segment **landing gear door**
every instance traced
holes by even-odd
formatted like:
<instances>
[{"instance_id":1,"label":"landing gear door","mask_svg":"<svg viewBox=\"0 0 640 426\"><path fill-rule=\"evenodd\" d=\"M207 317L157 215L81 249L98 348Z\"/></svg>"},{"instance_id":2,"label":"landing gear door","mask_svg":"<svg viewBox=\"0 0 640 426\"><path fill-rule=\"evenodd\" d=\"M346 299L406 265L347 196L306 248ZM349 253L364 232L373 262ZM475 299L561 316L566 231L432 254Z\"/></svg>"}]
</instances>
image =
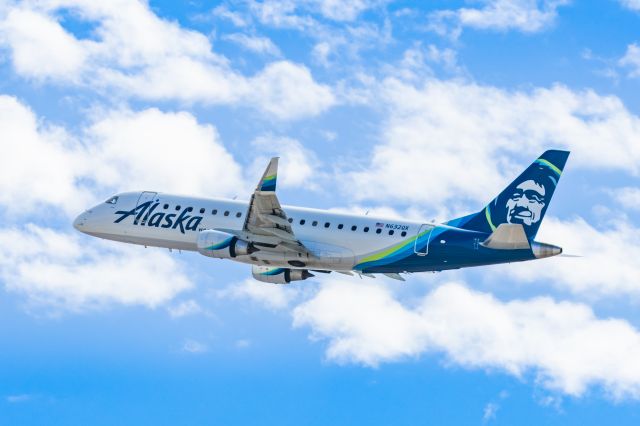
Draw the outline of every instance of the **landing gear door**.
<instances>
[{"instance_id":1,"label":"landing gear door","mask_svg":"<svg viewBox=\"0 0 640 426\"><path fill-rule=\"evenodd\" d=\"M435 226L431 224L422 224L419 229L416 238L414 245L414 251L417 255L422 256L426 256L428 253L431 234Z\"/></svg>"}]
</instances>

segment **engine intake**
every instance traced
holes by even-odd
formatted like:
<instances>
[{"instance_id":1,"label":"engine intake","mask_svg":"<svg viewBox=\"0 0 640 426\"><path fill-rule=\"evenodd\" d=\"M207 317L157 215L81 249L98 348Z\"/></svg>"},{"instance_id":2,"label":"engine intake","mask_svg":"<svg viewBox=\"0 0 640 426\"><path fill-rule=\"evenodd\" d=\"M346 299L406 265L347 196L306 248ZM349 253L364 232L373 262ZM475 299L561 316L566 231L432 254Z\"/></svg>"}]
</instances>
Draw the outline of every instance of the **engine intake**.
<instances>
[{"instance_id":1,"label":"engine intake","mask_svg":"<svg viewBox=\"0 0 640 426\"><path fill-rule=\"evenodd\" d=\"M252 244L238 238L231 234L214 230L206 230L199 233L197 243L198 251L205 256L217 258L234 258L238 256L250 254L258 250Z\"/></svg>"},{"instance_id":2,"label":"engine intake","mask_svg":"<svg viewBox=\"0 0 640 426\"><path fill-rule=\"evenodd\" d=\"M315 276L306 269L294 269L262 266L252 265L252 274L254 278L259 281L276 284L288 284L292 281L303 280Z\"/></svg>"}]
</instances>

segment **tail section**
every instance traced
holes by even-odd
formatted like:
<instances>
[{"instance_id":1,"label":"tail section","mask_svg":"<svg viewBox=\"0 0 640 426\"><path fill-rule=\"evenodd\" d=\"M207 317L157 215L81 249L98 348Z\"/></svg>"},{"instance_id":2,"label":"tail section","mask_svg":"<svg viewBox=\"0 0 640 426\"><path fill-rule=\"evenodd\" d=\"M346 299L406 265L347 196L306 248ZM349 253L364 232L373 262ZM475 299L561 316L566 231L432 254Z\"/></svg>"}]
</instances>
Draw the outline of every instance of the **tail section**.
<instances>
[{"instance_id":1,"label":"tail section","mask_svg":"<svg viewBox=\"0 0 640 426\"><path fill-rule=\"evenodd\" d=\"M522 224L529 241L534 239L554 192L569 155L569 151L548 150L536 160L502 192L495 198L480 212L449 221L449 225L470 230L492 233L501 223Z\"/></svg>"}]
</instances>

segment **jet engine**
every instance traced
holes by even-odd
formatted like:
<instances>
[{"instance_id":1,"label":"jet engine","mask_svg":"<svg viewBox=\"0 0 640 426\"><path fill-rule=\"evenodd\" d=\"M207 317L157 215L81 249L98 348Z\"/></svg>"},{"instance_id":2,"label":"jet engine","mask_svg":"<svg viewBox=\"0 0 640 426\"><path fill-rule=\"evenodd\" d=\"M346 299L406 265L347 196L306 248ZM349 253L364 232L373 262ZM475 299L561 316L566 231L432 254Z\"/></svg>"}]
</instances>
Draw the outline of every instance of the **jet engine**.
<instances>
[{"instance_id":1,"label":"jet engine","mask_svg":"<svg viewBox=\"0 0 640 426\"><path fill-rule=\"evenodd\" d=\"M238 238L234 235L219 231L213 230L205 230L198 233L197 246L199 252L205 256L217 258L234 258L241 255L248 255L258 250L252 244Z\"/></svg>"},{"instance_id":2,"label":"jet engine","mask_svg":"<svg viewBox=\"0 0 640 426\"><path fill-rule=\"evenodd\" d=\"M255 279L259 281L276 284L287 284L293 281L303 280L315 276L305 269L294 269L262 266L252 265L252 274Z\"/></svg>"}]
</instances>

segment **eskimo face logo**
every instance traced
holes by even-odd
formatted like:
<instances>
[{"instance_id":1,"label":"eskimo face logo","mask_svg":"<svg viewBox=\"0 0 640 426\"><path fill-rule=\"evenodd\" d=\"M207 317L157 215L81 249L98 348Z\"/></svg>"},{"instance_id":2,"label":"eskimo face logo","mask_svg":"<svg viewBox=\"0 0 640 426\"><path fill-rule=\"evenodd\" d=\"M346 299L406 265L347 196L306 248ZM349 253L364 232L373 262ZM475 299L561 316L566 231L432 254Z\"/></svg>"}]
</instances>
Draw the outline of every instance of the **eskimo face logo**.
<instances>
[{"instance_id":1,"label":"eskimo face logo","mask_svg":"<svg viewBox=\"0 0 640 426\"><path fill-rule=\"evenodd\" d=\"M154 204L150 201L139 205L131 210L127 211L118 211L114 214L121 216L114 221L114 223L119 223L131 216L135 217L133 224L141 226L159 227L164 228L179 229L184 235L185 231L196 231L203 218L202 216L190 216L189 213L193 211L193 207L188 207L182 210L179 216L174 213L168 213L160 212L154 213L159 203Z\"/></svg>"},{"instance_id":2,"label":"eskimo face logo","mask_svg":"<svg viewBox=\"0 0 640 426\"><path fill-rule=\"evenodd\" d=\"M508 223L521 224L529 226L540 221L543 210L546 204L545 197L545 187L532 179L522 182L514 188L513 192L506 204L507 214L506 218Z\"/></svg>"}]
</instances>

